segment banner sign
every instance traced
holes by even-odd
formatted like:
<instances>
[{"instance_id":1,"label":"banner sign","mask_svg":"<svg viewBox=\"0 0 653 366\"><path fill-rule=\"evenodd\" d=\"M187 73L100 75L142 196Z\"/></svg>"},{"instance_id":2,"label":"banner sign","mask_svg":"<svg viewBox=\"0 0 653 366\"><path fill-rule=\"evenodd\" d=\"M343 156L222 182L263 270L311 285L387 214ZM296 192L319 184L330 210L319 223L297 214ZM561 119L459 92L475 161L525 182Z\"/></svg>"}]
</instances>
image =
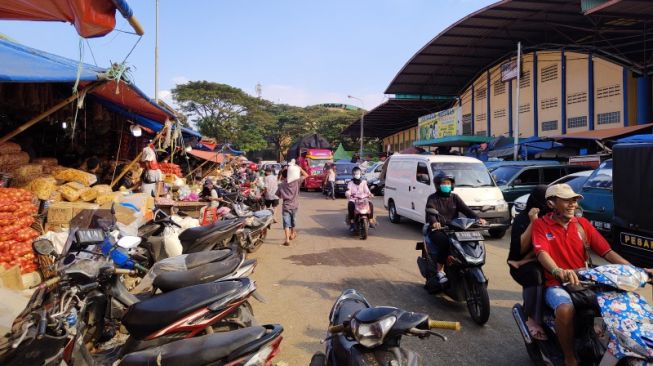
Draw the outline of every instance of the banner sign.
<instances>
[{"instance_id":1,"label":"banner sign","mask_svg":"<svg viewBox=\"0 0 653 366\"><path fill-rule=\"evenodd\" d=\"M456 107L423 116L418 119L418 140L426 140L450 136L460 135L462 130L461 125L461 107Z\"/></svg>"},{"instance_id":2,"label":"banner sign","mask_svg":"<svg viewBox=\"0 0 653 366\"><path fill-rule=\"evenodd\" d=\"M511 60L501 65L501 78L502 82L506 82L512 79L517 78L518 72L518 68L517 61L515 60Z\"/></svg>"}]
</instances>

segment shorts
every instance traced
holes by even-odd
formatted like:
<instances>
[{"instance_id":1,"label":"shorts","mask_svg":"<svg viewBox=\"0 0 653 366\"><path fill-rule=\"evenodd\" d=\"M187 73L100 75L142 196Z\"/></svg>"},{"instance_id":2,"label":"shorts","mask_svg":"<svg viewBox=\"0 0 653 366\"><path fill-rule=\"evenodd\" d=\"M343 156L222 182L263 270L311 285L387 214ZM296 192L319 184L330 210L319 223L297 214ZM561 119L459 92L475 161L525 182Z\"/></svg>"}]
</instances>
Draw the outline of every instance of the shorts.
<instances>
[{"instance_id":1,"label":"shorts","mask_svg":"<svg viewBox=\"0 0 653 366\"><path fill-rule=\"evenodd\" d=\"M573 302L569 294L563 287L559 286L553 286L551 287L547 287L545 291L545 301L548 306L555 311L560 305L567 304L573 305Z\"/></svg>"},{"instance_id":2,"label":"shorts","mask_svg":"<svg viewBox=\"0 0 653 366\"><path fill-rule=\"evenodd\" d=\"M269 200L267 200L266 198L265 203L266 208L275 207L277 207L279 203L279 199Z\"/></svg>"},{"instance_id":3,"label":"shorts","mask_svg":"<svg viewBox=\"0 0 653 366\"><path fill-rule=\"evenodd\" d=\"M283 222L283 228L285 229L290 228L294 228L296 225L296 217L297 209L293 209L295 210L283 210L282 214Z\"/></svg>"}]
</instances>

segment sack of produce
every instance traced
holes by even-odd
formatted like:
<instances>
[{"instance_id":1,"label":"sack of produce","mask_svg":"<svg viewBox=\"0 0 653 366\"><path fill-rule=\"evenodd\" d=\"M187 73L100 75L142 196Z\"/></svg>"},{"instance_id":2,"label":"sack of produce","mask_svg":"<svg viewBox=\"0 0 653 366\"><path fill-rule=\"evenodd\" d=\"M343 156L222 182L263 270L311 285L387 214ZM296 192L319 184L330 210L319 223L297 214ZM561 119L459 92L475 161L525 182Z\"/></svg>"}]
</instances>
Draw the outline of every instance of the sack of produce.
<instances>
[{"instance_id":1,"label":"sack of produce","mask_svg":"<svg viewBox=\"0 0 653 366\"><path fill-rule=\"evenodd\" d=\"M30 190L41 200L48 200L57 189L56 180L53 176L45 176L34 179L29 185Z\"/></svg>"},{"instance_id":2,"label":"sack of produce","mask_svg":"<svg viewBox=\"0 0 653 366\"><path fill-rule=\"evenodd\" d=\"M16 143L10 142L6 142L2 144L0 144L0 154L13 154L21 152L21 146Z\"/></svg>"},{"instance_id":3,"label":"sack of produce","mask_svg":"<svg viewBox=\"0 0 653 366\"><path fill-rule=\"evenodd\" d=\"M34 164L40 164L44 166L57 166L59 161L55 158L45 157L42 158L36 158L32 160L33 165Z\"/></svg>"},{"instance_id":4,"label":"sack of produce","mask_svg":"<svg viewBox=\"0 0 653 366\"><path fill-rule=\"evenodd\" d=\"M57 180L61 180L67 182L77 182L87 187L97 182L97 178L95 175L76 169L68 168L63 170L55 172L53 175Z\"/></svg>"},{"instance_id":5,"label":"sack of produce","mask_svg":"<svg viewBox=\"0 0 653 366\"><path fill-rule=\"evenodd\" d=\"M63 185L58 188L58 190L61 194L61 195L65 200L70 202L74 202L78 200L82 192L70 186L66 185Z\"/></svg>"},{"instance_id":6,"label":"sack of produce","mask_svg":"<svg viewBox=\"0 0 653 366\"><path fill-rule=\"evenodd\" d=\"M96 199L96 203L102 206L112 203L118 203L120 198L121 194L120 192L110 192L112 193L107 193L99 194Z\"/></svg>"}]
</instances>

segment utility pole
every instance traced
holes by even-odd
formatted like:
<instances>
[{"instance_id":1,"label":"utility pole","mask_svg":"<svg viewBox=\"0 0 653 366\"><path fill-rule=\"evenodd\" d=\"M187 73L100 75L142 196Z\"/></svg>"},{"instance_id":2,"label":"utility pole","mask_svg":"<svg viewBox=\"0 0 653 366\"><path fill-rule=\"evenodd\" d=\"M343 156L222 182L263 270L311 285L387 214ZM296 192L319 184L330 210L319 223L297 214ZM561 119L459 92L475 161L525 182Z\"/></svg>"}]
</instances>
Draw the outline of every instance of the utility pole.
<instances>
[{"instance_id":1,"label":"utility pole","mask_svg":"<svg viewBox=\"0 0 653 366\"><path fill-rule=\"evenodd\" d=\"M517 55L517 66L516 97L515 110L516 108L515 117L515 126L513 130L514 147L513 160L517 161L519 149L519 131L520 125L519 123L520 119L520 115L519 111L520 107L519 103L520 101L520 90L521 68L521 42L518 42Z\"/></svg>"},{"instance_id":2,"label":"utility pole","mask_svg":"<svg viewBox=\"0 0 653 366\"><path fill-rule=\"evenodd\" d=\"M256 85L255 89L256 95L258 99L261 99L262 95L262 86L260 82L259 81Z\"/></svg>"},{"instance_id":3,"label":"utility pole","mask_svg":"<svg viewBox=\"0 0 653 366\"><path fill-rule=\"evenodd\" d=\"M155 100L158 105L159 99L159 81L158 60L158 56L159 34L159 0L155 0L156 7L155 14L156 21L155 32Z\"/></svg>"}]
</instances>

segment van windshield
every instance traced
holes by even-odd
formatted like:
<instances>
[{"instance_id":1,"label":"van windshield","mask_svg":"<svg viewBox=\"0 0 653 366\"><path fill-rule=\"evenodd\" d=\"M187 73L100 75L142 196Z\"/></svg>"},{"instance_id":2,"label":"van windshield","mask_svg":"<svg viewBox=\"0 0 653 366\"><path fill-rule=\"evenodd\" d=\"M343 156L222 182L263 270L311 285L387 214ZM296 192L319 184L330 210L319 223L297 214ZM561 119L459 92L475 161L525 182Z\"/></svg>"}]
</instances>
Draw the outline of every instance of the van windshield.
<instances>
[{"instance_id":1,"label":"van windshield","mask_svg":"<svg viewBox=\"0 0 653 366\"><path fill-rule=\"evenodd\" d=\"M508 184L513 177L520 172L523 167L519 166L501 166L494 169L491 173L495 180L498 185L504 185Z\"/></svg>"},{"instance_id":2,"label":"van windshield","mask_svg":"<svg viewBox=\"0 0 653 366\"><path fill-rule=\"evenodd\" d=\"M456 181L455 185L459 187L494 187L495 185L491 178L485 165L481 163L432 163L431 167L434 177L443 172L454 176Z\"/></svg>"}]
</instances>

